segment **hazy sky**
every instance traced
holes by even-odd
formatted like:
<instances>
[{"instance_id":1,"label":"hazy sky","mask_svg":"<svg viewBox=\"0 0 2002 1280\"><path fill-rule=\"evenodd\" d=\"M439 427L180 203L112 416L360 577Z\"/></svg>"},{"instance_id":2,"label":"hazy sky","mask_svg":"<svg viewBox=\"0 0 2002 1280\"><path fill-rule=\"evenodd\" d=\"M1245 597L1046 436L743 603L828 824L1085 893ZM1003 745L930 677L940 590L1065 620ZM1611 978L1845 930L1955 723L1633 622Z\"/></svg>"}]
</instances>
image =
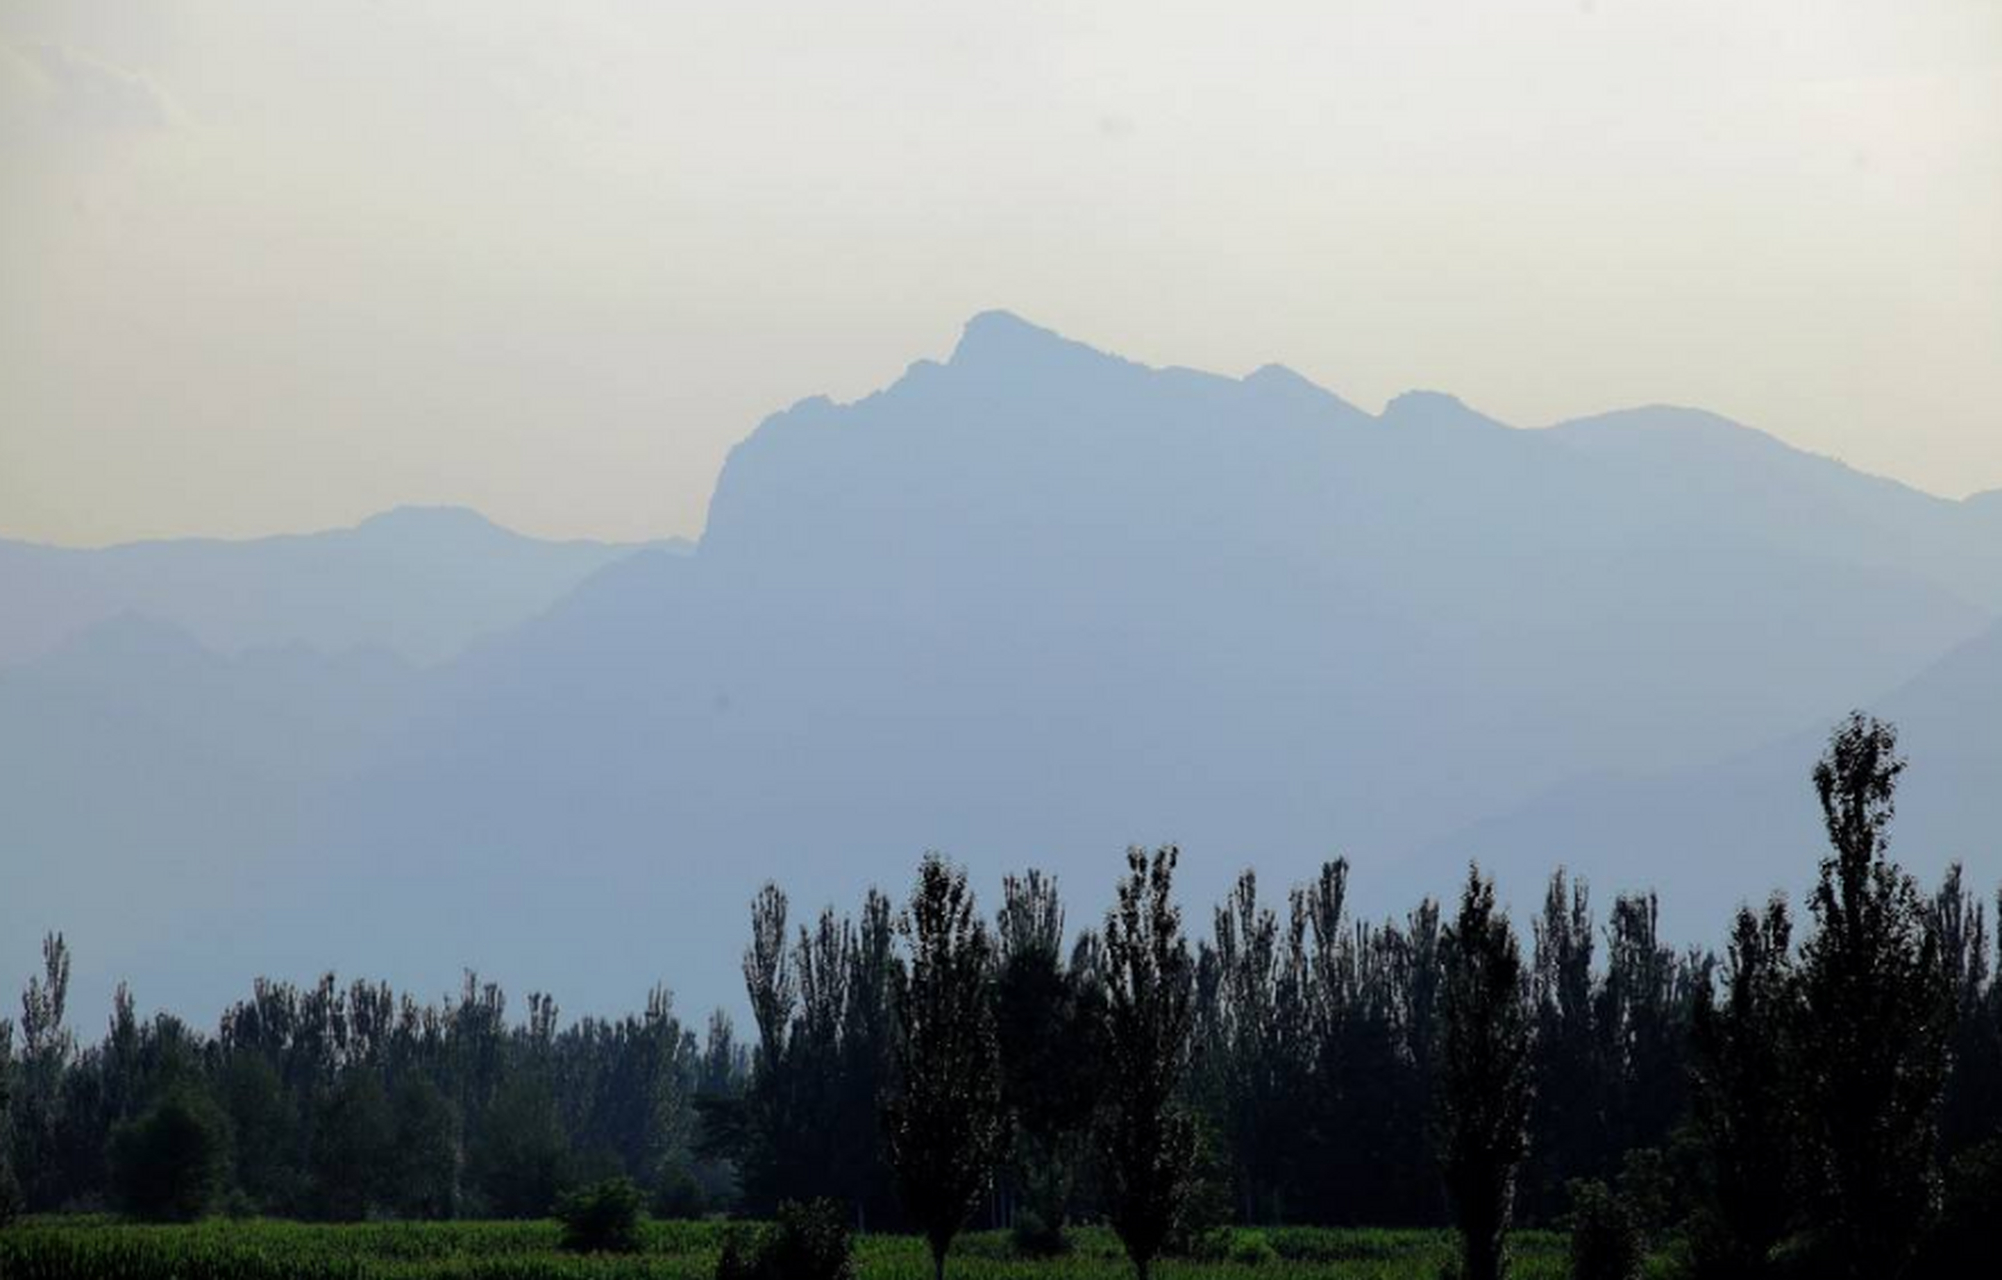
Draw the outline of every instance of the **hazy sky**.
<instances>
[{"instance_id":1,"label":"hazy sky","mask_svg":"<svg viewBox=\"0 0 2002 1280\"><path fill-rule=\"evenodd\" d=\"M1525 426L1643 401L1696 403L1948 496L2002 485L2002 8L1995 0L1308 0L1304 3L700 3L612 0L0 0L0 534L82 544L178 532L241 535L342 524L398 502L464 502L529 532L625 538L697 531L723 453L765 414L810 393L852 398L949 349L967 315L997 305L1134 358L1238 372L1279 360L1372 409L1403 388L1435 386Z\"/></svg>"}]
</instances>

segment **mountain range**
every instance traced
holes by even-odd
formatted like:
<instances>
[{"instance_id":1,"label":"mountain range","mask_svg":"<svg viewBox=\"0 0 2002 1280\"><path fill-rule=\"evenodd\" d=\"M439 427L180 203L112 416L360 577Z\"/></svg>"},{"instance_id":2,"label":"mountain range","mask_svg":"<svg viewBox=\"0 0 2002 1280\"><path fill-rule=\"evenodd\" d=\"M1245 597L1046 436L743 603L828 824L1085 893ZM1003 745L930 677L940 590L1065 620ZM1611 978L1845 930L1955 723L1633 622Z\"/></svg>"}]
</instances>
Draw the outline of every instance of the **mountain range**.
<instances>
[{"instance_id":1,"label":"mountain range","mask_svg":"<svg viewBox=\"0 0 2002 1280\"><path fill-rule=\"evenodd\" d=\"M787 886L801 911L851 906L872 882L900 895L920 853L938 847L967 863L984 890L1030 864L1060 875L1078 926L1102 909L1126 844L1180 842L1194 921L1247 864L1276 892L1343 853L1361 909L1384 914L1453 890L1470 857L1494 868L1520 911L1559 862L1611 892L1656 887L1677 941L1716 942L1732 904L1809 881L1820 849L1808 772L1830 724L1854 706L1897 718L1912 758L1895 845L1926 876L1960 857L1980 884L2002 880L2002 494L1950 501L1847 468L1706 412L1657 405L1532 430L1507 426L1439 392L1409 392L1373 415L1277 366L1239 378L1127 362L998 312L970 321L952 354L851 405L810 399L766 420L730 454L694 548L523 544L464 583L450 548L478 517L351 531L406 539L374 568L313 572L313 542L201 547L230 569L87 592L89 554L39 550L33 599L90 600L62 625L12 623L0 679L0 962L25 974L42 927L69 930L84 996L130 976L145 1000L207 1016L261 971L298 977L332 966L440 992L467 966L581 1009L625 1008L659 978L691 1004L736 1004L748 899L766 878ZM0 547L0 590L23 574Z\"/></svg>"}]
</instances>

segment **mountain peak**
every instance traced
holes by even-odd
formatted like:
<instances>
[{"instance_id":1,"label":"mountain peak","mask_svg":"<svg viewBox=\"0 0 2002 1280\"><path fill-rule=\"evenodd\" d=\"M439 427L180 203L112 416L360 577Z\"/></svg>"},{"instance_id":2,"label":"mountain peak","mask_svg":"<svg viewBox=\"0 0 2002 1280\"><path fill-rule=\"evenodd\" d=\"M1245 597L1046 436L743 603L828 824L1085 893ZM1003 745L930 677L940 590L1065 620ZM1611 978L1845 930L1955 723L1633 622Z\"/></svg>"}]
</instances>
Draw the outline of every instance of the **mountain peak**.
<instances>
[{"instance_id":1,"label":"mountain peak","mask_svg":"<svg viewBox=\"0 0 2002 1280\"><path fill-rule=\"evenodd\" d=\"M1083 356L1101 360L1113 359L1104 353L1032 323L1009 311L996 309L978 313L966 323L949 363L954 367L993 365L1022 365Z\"/></svg>"}]
</instances>

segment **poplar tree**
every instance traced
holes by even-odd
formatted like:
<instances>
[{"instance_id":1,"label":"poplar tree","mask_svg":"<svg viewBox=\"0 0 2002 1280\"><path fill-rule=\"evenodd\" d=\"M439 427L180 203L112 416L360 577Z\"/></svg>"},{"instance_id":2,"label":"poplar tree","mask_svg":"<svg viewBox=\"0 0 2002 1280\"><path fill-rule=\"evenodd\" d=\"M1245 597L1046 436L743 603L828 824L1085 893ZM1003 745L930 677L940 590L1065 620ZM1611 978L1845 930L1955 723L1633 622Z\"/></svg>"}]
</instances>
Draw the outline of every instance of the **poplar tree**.
<instances>
[{"instance_id":1,"label":"poplar tree","mask_svg":"<svg viewBox=\"0 0 2002 1280\"><path fill-rule=\"evenodd\" d=\"M1888 827L1894 815L1896 783L1904 768L1893 726L1856 713L1837 728L1812 775L1833 854L1824 860L1810 905L1815 926L1800 959L1803 1015L1799 1057L1810 1212L1828 1268L1836 1273L1879 1280L1903 1274L1919 1237L1936 1211L1938 1114L1946 1072L1952 998L1935 933L1927 927L1917 884L1888 857Z\"/></svg>"},{"instance_id":2,"label":"poplar tree","mask_svg":"<svg viewBox=\"0 0 2002 1280\"><path fill-rule=\"evenodd\" d=\"M1792 1228L1798 1119L1794 1106L1790 1060L1791 1038L1798 1024L1797 996L1790 954L1792 926L1785 898L1776 895L1761 913L1743 907L1736 917L1724 969L1725 986L1721 1003L1714 998L1707 975L1694 1008L1691 1106L1693 1126L1703 1154L1703 1203L1691 1235L1697 1274L1719 1280L1753 1280L1769 1271L1771 1254Z\"/></svg>"},{"instance_id":3,"label":"poplar tree","mask_svg":"<svg viewBox=\"0 0 2002 1280\"><path fill-rule=\"evenodd\" d=\"M1110 1094L1101 1137L1107 1219L1124 1246L1140 1280L1146 1280L1188 1197L1196 1147L1195 1125L1177 1099L1188 1068L1193 1026L1194 964L1172 896L1172 882L1179 851L1169 845L1150 855L1138 846L1127 851L1128 872L1119 886L1117 903L1104 928L1107 1072Z\"/></svg>"},{"instance_id":4,"label":"poplar tree","mask_svg":"<svg viewBox=\"0 0 2002 1280\"><path fill-rule=\"evenodd\" d=\"M1531 1096L1531 1036L1523 961L1514 929L1496 906L1493 884L1471 867L1456 920L1444 930L1443 1047L1441 1092L1442 1150L1445 1180L1462 1241L1462 1280L1503 1280L1508 1270L1507 1238L1511 1225L1519 1171L1527 1149L1527 1122Z\"/></svg>"},{"instance_id":5,"label":"poplar tree","mask_svg":"<svg viewBox=\"0 0 2002 1280\"><path fill-rule=\"evenodd\" d=\"M1005 1146L999 1056L990 991L994 946L961 870L927 854L900 929L910 954L907 966L896 975L896 1088L883 1113L889 1148L907 1209L927 1238L935 1277L943 1278L949 1246L987 1190Z\"/></svg>"}]
</instances>

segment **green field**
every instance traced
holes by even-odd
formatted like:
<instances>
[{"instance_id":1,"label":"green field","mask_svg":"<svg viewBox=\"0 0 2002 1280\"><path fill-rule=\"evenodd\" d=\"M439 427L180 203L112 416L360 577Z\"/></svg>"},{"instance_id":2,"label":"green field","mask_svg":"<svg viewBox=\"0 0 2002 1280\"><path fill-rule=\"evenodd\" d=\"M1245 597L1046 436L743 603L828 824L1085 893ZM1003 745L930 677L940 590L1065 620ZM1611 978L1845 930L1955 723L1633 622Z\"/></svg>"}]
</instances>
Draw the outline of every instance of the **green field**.
<instances>
[{"instance_id":1,"label":"green field","mask_svg":"<svg viewBox=\"0 0 2002 1280\"><path fill-rule=\"evenodd\" d=\"M0 1232L0 1275L9 1280L373 1280L586 1280L709 1280L725 1228L715 1223L651 1222L645 1225L645 1250L637 1255L570 1256L558 1250L559 1228L554 1222L487 1222L320 1225L262 1220L213 1220L190 1226L150 1226L87 1218L38 1218ZM1450 1234L1418 1230L1278 1228L1234 1233L1230 1257L1213 1261L1164 1259L1154 1270L1160 1280L1264 1277L1268 1280L1437 1280L1450 1269L1454 1251ZM1115 1238L1103 1229L1083 1229L1072 1255L1051 1261L1016 1257L1004 1233L969 1233L955 1246L947 1274L973 1280L1056 1280L1057 1276L1109 1280L1132 1275ZM929 1256L915 1236L860 1236L856 1251L860 1280L931 1280ZM1524 1280L1555 1280L1566 1275L1565 1238L1549 1231L1517 1234L1515 1275Z\"/></svg>"}]
</instances>

